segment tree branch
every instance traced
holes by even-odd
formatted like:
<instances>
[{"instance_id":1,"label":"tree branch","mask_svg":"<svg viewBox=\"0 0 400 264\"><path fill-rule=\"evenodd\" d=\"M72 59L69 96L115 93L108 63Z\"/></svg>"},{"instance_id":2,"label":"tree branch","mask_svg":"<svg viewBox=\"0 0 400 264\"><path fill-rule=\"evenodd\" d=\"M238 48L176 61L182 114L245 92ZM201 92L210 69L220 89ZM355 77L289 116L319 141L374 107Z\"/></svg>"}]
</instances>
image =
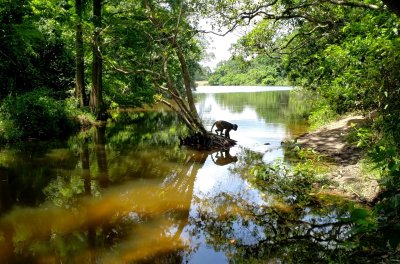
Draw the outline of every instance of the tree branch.
<instances>
[{"instance_id":1,"label":"tree branch","mask_svg":"<svg viewBox=\"0 0 400 264\"><path fill-rule=\"evenodd\" d=\"M374 9L378 9L379 7L379 6L371 4L367 4L362 2L358 2L350 1L352 2L340 0L324 0L335 5L339 5L353 7L361 8Z\"/></svg>"},{"instance_id":2,"label":"tree branch","mask_svg":"<svg viewBox=\"0 0 400 264\"><path fill-rule=\"evenodd\" d=\"M286 49L291 43L292 41L293 43L294 39L300 36L305 36L310 35L315 31L320 28L324 28L328 26L326 25L319 25L315 27L310 31L308 32L298 33L294 35L294 36L290 38L288 42L286 42L285 46L278 48L281 50Z\"/></svg>"},{"instance_id":3,"label":"tree branch","mask_svg":"<svg viewBox=\"0 0 400 264\"><path fill-rule=\"evenodd\" d=\"M281 12L275 14L270 12L268 9L272 6L276 5L278 1L275 0L268 4L258 6L252 10L248 11L244 11L238 14L234 17L226 17L230 21L234 21L233 25L229 26L231 27L222 33L220 33L213 31L201 30L197 31L198 33L209 34L213 34L219 36L225 36L229 33L235 30L239 25L241 20L247 20L247 25L252 20L257 17L262 17L263 19L276 20L285 20L297 18L301 18L311 22L322 24L331 23L328 21L324 21L317 19L311 15L306 13L304 14L297 13L293 13L293 11L304 10L308 8L326 3L327 4L337 5L358 8L362 8L371 9L375 10L380 8L380 6L372 4L368 4L361 2L350 1L340 0L321 0L315 1L311 3L304 4L288 7ZM393 1L387 0L382 0L387 4ZM390 4L391 6L396 4Z\"/></svg>"},{"instance_id":4,"label":"tree branch","mask_svg":"<svg viewBox=\"0 0 400 264\"><path fill-rule=\"evenodd\" d=\"M193 129L193 127L191 123L192 122L189 122L186 118L186 116L182 114L182 112L177 109L170 103L164 99L160 99L160 101L169 107L181 117L181 118L188 127Z\"/></svg>"}]
</instances>

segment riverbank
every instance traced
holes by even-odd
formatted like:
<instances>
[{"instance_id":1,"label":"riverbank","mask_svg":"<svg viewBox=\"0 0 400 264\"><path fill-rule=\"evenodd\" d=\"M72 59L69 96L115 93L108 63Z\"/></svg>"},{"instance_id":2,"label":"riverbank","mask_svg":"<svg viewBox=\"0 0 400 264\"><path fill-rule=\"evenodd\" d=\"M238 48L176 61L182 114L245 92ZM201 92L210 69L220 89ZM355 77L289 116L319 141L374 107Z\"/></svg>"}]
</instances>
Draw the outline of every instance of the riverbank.
<instances>
[{"instance_id":1,"label":"riverbank","mask_svg":"<svg viewBox=\"0 0 400 264\"><path fill-rule=\"evenodd\" d=\"M315 131L302 135L296 139L298 144L303 148L310 148L315 150L325 158L328 169L327 176L334 184L329 187L330 191L335 192L347 196L351 199L368 203L372 202L379 192L379 185L376 178L371 172L367 170L363 164L365 155L360 149L348 142L349 135L354 128L363 124L366 120L363 116L352 114L330 123L322 127Z\"/></svg>"}]
</instances>

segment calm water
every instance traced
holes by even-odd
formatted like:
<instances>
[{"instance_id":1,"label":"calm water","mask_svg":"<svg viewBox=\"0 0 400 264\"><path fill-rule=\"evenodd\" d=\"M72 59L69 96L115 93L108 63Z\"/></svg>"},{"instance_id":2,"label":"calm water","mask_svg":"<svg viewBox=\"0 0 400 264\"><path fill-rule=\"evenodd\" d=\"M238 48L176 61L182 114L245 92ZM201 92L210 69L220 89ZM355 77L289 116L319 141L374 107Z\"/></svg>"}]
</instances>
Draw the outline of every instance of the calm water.
<instances>
[{"instance_id":1,"label":"calm water","mask_svg":"<svg viewBox=\"0 0 400 264\"><path fill-rule=\"evenodd\" d=\"M319 197L314 201L301 205L290 202L289 195L272 192L251 180L248 173L254 164L286 158L279 142L306 132L307 128L302 117L306 103L290 92L287 87L271 88L255 88L248 87L225 89L225 94L214 87L199 87L196 94L198 110L208 129L215 120L222 119L238 124L238 131L231 131L231 138L238 140L238 145L225 152L199 152L179 147L178 136L184 129L171 112L129 111L116 116L105 128L97 128L74 136L64 142L25 142L0 149L0 263L249 263L295 263L324 262L334 254L340 243L349 237L349 226L338 221L349 217L347 202Z\"/></svg>"}]
</instances>

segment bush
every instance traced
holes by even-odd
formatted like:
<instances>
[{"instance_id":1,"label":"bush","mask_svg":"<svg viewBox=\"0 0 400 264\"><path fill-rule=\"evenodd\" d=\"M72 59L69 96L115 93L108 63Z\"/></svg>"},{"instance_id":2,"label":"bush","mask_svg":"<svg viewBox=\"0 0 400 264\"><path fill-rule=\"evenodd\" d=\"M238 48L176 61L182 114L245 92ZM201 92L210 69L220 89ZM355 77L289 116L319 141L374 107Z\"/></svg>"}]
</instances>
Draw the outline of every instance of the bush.
<instances>
[{"instance_id":1,"label":"bush","mask_svg":"<svg viewBox=\"0 0 400 264\"><path fill-rule=\"evenodd\" d=\"M311 111L311 113L309 117L309 121L311 130L313 130L327 124L338 117L338 116L333 109L332 111L331 106L322 104L323 105L316 106L316 108L315 109Z\"/></svg>"},{"instance_id":2,"label":"bush","mask_svg":"<svg viewBox=\"0 0 400 264\"><path fill-rule=\"evenodd\" d=\"M50 91L43 89L39 89L15 97L9 96L3 101L0 107L0 134L4 141L13 141L21 139L32 138L45 139L51 137L57 137L66 135L72 131L74 127L74 123L65 109L63 101L58 101L50 96Z\"/></svg>"}]
</instances>

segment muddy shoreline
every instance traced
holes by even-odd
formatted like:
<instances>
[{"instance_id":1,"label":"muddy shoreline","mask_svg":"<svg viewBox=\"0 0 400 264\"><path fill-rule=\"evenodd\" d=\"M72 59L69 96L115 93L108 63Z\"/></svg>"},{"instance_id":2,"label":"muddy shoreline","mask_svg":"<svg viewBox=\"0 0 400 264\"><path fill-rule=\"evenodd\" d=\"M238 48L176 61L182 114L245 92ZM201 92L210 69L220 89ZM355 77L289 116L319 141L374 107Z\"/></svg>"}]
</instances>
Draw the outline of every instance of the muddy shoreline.
<instances>
[{"instance_id":1,"label":"muddy shoreline","mask_svg":"<svg viewBox=\"0 0 400 264\"><path fill-rule=\"evenodd\" d=\"M303 148L310 148L316 151L320 154L325 157L326 162L329 169L326 175L334 184L329 187L329 191L341 194L359 202L368 203L372 202L379 192L379 185L377 181L362 165L362 159L366 154L348 142L348 136L352 129L361 125L367 121L363 116L354 114L343 117L315 131L300 136L295 139L298 144Z\"/></svg>"}]
</instances>

